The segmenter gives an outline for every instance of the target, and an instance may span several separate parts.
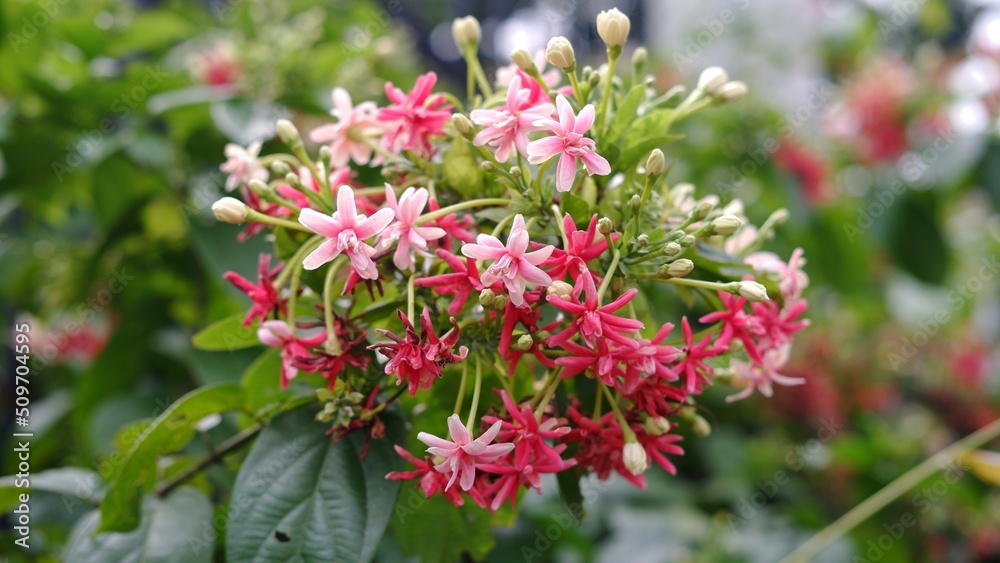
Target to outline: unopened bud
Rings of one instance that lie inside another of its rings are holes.
[[[630,30],[630,19],[616,8],[610,10],[600,12],[597,17],[597,26],[598,34],[608,47],[621,47],[627,40]]]
[[[648,50],[644,47],[638,47],[633,53],[631,63],[632,61],[633,70],[636,75],[641,75],[648,60]]]
[[[512,167],[509,172],[512,177],[516,179],[516,178],[520,178],[522,175],[522,171],[520,167],[516,166]]]
[[[610,234],[613,230],[613,223],[611,219],[607,217],[603,217],[598,220],[597,224],[597,228],[598,232],[604,235]]]
[[[712,431],[711,424],[703,417],[695,413],[691,418],[692,430],[694,434],[700,437],[707,437],[711,435]]]
[[[640,247],[644,247],[648,245],[649,243],[649,238],[647,234],[643,233],[638,235],[637,239],[637,243]]]
[[[499,311],[503,311],[506,307],[508,300],[507,295],[496,295],[493,301],[492,305],[495,310]]]
[[[669,264],[667,271],[670,276],[675,278],[684,276],[690,273],[693,269],[694,265],[692,261],[688,259],[679,259]]]
[[[693,246],[697,241],[696,236],[688,234],[683,237],[678,241],[681,246],[687,248]]]
[[[456,131],[465,138],[472,138],[474,134],[474,128],[472,123],[464,114],[456,113],[451,117],[451,122]]]
[[[301,138],[298,130],[291,121],[284,119],[279,119],[276,123],[276,128],[279,138],[285,143],[290,146],[301,145]]]
[[[697,87],[701,90],[710,94],[714,94],[716,90],[728,81],[728,75],[725,70],[717,66],[712,66],[703,70],[699,77]]]
[[[532,56],[526,49],[516,49],[511,54],[511,58],[515,65],[517,65],[519,69],[529,74],[531,74],[537,70]]]
[[[665,163],[665,159],[664,155],[660,149],[654,149],[647,159],[646,166],[646,170],[647,174],[656,177],[663,173]]]
[[[712,227],[714,234],[726,236],[733,233],[742,226],[742,221],[737,217],[733,215],[723,215],[712,220]]]
[[[493,303],[496,296],[494,292],[491,289],[487,288],[481,291],[479,295],[479,303],[485,307],[490,307]]]
[[[272,170],[276,176],[282,177],[286,175],[292,171],[286,162],[282,161],[275,161],[271,166]]]
[[[575,69],[575,54],[571,44],[565,37],[559,36],[553,38],[548,42],[546,50],[546,58],[549,63],[563,71],[569,72]]]
[[[546,295],[554,295],[564,300],[570,300],[573,290],[573,286],[561,280],[555,280],[546,290]]]
[[[323,145],[320,149],[319,154],[320,160],[324,163],[329,163],[332,153],[329,145]]]
[[[668,242],[664,247],[664,254],[668,257],[672,257],[677,255],[681,253],[683,249],[679,243],[675,242]]]
[[[788,220],[789,214],[788,210],[784,208],[780,208],[772,213],[768,220],[772,223],[778,225],[782,224]]]
[[[702,200],[695,207],[692,216],[695,220],[700,220],[705,218],[711,212],[715,205],[710,201]]]
[[[476,18],[472,16],[465,16],[467,17],[457,18],[453,21],[452,28],[452,34],[454,39],[460,50],[469,47],[474,47],[478,45],[482,34],[480,24]]]
[[[766,289],[762,284],[754,281],[741,281],[737,293],[751,302],[760,302],[767,301],[768,297]]]
[[[493,172],[496,168],[496,167],[492,162],[488,161],[484,161],[480,164],[481,168],[484,172]]]
[[[748,87],[743,81],[732,81],[724,84],[715,90],[713,94],[716,100],[726,103],[734,102],[744,97],[748,92]]]
[[[248,207],[241,201],[231,197],[224,197],[213,204],[211,208],[215,216],[218,221],[233,224],[241,224],[246,221],[248,213]]]
[[[663,417],[649,417],[643,422],[642,427],[646,433],[655,436],[660,436],[670,431],[671,425],[667,419]]]
[[[532,337],[528,334],[522,334],[518,339],[516,345],[517,349],[521,351],[527,351],[531,349],[534,344]]]
[[[641,198],[638,194],[634,194],[629,200],[628,205],[634,209],[638,209],[641,203]]]
[[[301,181],[298,175],[293,172],[290,172],[285,175],[285,182],[293,187],[297,186],[301,186]]]
[[[623,449],[623,462],[627,470],[633,475],[640,475],[644,473],[648,467],[648,461],[645,449],[637,442],[633,441],[626,443]]]
[[[600,84],[601,78],[601,73],[597,71],[592,71],[586,80],[591,88],[595,88]]]
[[[268,184],[256,178],[252,179],[248,182],[248,186],[251,191],[259,195],[269,192],[271,189]]]

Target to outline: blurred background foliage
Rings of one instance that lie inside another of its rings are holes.
[[[186,391],[208,383],[240,381],[257,352],[207,353],[190,349],[191,333],[244,307],[243,298],[220,277],[227,269],[250,275],[267,243],[259,238],[236,244],[237,229],[215,223],[207,207],[225,192],[219,168],[225,143],[269,142],[275,118],[292,118],[303,130],[326,121],[332,86],[344,86],[357,99],[382,100],[385,80],[407,85],[424,67],[438,71],[453,92],[463,83],[464,67],[450,37],[450,19],[472,13],[484,23],[482,55],[489,70],[505,63],[513,47],[540,49],[552,35],[566,35],[581,59],[597,64],[603,59],[592,23],[598,11],[616,5],[634,19],[630,49],[646,41],[659,87],[690,83],[702,68],[718,63],[751,86],[751,97],[683,124],[684,141],[669,145],[670,182],[693,182],[699,193],[742,198],[756,223],[777,206],[791,210],[774,246],[784,258],[799,245],[807,250],[812,326],[798,342],[792,374],[809,383],[722,409],[723,393],[706,393],[705,412],[715,430],[710,439],[687,438],[677,477],[651,474],[649,491],[636,491],[621,483],[584,483],[584,522],[574,522],[556,493],[526,497],[519,522],[465,538],[429,560],[450,560],[464,548],[491,561],[772,561],[939,449],[998,417],[1000,307],[996,259],[1000,237],[1000,9],[992,2],[929,0],[717,0],[695,3],[520,0],[510,3],[421,1],[97,0],[93,2],[12,0],[0,4],[0,264],[5,332],[17,318],[33,322],[33,469],[81,466],[101,475],[142,425]],[[994,485],[961,469],[937,474],[868,520],[823,555],[825,561],[1000,561],[1000,495]],[[66,495],[38,494],[33,556],[55,561],[84,509],[65,505]],[[4,355],[3,437],[11,433],[14,358]],[[379,560],[398,560],[420,537],[388,537]],[[220,438],[233,434],[237,422],[227,418],[205,435]],[[7,520],[0,554],[25,558],[13,545]],[[206,474],[214,482],[233,482],[233,470],[221,466]],[[173,461],[178,466],[207,447],[197,441]],[[5,443],[0,471],[13,474],[16,465]],[[891,531],[909,513],[917,522],[897,538]]]

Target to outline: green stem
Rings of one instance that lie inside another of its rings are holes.
[[[635,435],[628,424],[622,412],[617,400],[611,392],[607,385],[602,382],[598,382],[598,384],[607,397],[610,404],[623,431],[626,442],[635,441]]]
[[[536,419],[540,420],[543,413],[551,398],[561,381],[560,375],[562,370],[561,366],[551,372],[543,388],[543,393],[539,396],[539,400],[534,412]]]
[[[305,255],[309,253],[323,241],[323,237],[315,237],[309,241],[316,241],[313,245],[308,242],[300,249],[301,253],[296,255],[298,259],[290,265],[292,269],[290,288],[289,305],[289,324],[294,334],[296,330],[296,325],[295,320],[296,316],[296,307],[298,294],[298,290],[302,268],[302,261]]]
[[[482,372],[481,361],[477,356],[476,363],[476,378],[473,393],[472,403],[467,421],[466,426],[471,432],[474,427],[473,424],[476,418],[482,382]]]
[[[569,245],[568,236],[565,230],[562,217],[559,208],[556,204],[552,204],[551,208],[563,242],[563,248],[569,250]]]
[[[615,272],[620,259],[620,250],[616,248],[613,255],[612,261],[599,289],[598,288],[597,299],[599,305],[602,303],[603,297],[606,291],[609,286],[614,273]]]
[[[575,67],[565,73],[569,76],[574,93],[574,95],[578,104],[581,109],[585,104],[582,90],[578,81],[576,69]]]
[[[415,312],[415,295],[414,281],[416,276],[416,272],[409,277],[407,285],[407,311],[408,317],[413,323],[415,320],[414,316]]]
[[[597,116],[597,128],[600,129],[603,125],[610,100],[613,80],[615,73],[617,61],[621,53],[621,47],[612,47],[608,46],[607,51],[609,61],[605,79],[604,92],[601,101]]]
[[[499,206],[509,205],[512,200],[499,198],[482,198],[458,203],[423,215],[417,218],[414,224],[421,225],[452,213],[462,210],[478,207],[482,207],[494,205]]]
[[[981,446],[987,442],[1000,436],[1000,418],[988,425],[945,448],[916,466],[858,505],[804,543],[783,559],[780,563],[792,563],[809,561],[831,544],[868,518],[936,472],[950,462]]]
[[[343,259],[339,258],[331,263],[328,269],[324,284],[323,301],[324,299],[324,318],[327,331],[326,351],[333,355],[341,355],[341,349],[340,342],[336,332],[335,319],[333,311],[333,281],[339,268],[343,263]]]
[[[264,223],[293,230],[312,233],[312,232],[299,223],[269,216],[251,209],[247,209],[247,222],[255,222]]]
[[[454,414],[459,414],[461,410],[464,399],[468,373],[468,362],[463,362],[462,367],[462,374],[455,406],[453,410]]]
[[[290,266],[301,262],[303,255],[308,247],[313,247],[321,242],[325,238],[320,235],[314,235],[301,246],[295,252],[275,281],[274,286],[280,290],[287,282],[293,270]]]

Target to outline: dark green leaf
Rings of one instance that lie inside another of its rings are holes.
[[[208,351],[232,351],[252,347],[260,344],[255,330],[252,326],[248,327],[243,326],[242,322],[245,315],[241,312],[213,323],[193,336],[192,341],[195,348]]]
[[[109,490],[101,506],[101,525],[99,531],[132,531],[139,523],[139,493],[141,487],[160,456],[176,451],[186,445],[195,432],[195,425],[203,418],[211,414],[240,409],[244,403],[243,388],[236,384],[220,384],[201,388],[184,395],[155,420],[135,442],[123,461],[120,469],[114,477]]]
[[[669,133],[669,127],[672,120],[673,110],[667,109],[659,109],[642,116],[629,127],[624,138],[624,146],[615,165],[617,169],[625,171],[647,158],[650,152],[654,149],[662,146],[671,141],[681,138],[683,136]]]
[[[562,203],[563,211],[569,214],[577,225],[586,225],[589,221],[592,215],[591,207],[584,199],[571,193],[566,193],[562,195]]]
[[[315,421],[316,408],[302,408],[279,416],[262,432],[242,467],[233,490],[226,544],[228,561],[366,562],[373,557],[390,517],[400,483],[384,479],[387,473],[398,469],[401,464],[391,445],[404,439],[402,418],[390,409],[379,415],[386,426],[386,438],[371,440],[367,445],[367,457],[362,461],[359,457],[366,447],[363,434],[355,431],[343,440],[332,442],[325,432],[328,427]]]
[[[21,481],[12,475],[0,478],[0,514],[9,512],[19,504],[19,495],[36,491],[45,491],[68,496],[82,500],[93,500],[100,497],[101,491],[101,478],[95,473],[87,469],[72,467],[45,470],[31,475],[30,479]],[[19,484],[30,485],[18,488]]]
[[[101,517],[98,511],[93,511],[83,518],[73,531],[68,541],[64,559],[76,563],[98,563],[132,561],[141,561],[145,563],[195,563],[212,561],[215,531],[212,524],[212,505],[204,494],[193,488],[181,486],[166,499],[161,500],[151,495],[143,499],[141,527],[128,533],[97,533]]]
[[[395,516],[392,524],[394,534],[401,550],[408,555],[419,555],[421,563],[450,563],[461,560],[462,554],[468,553],[475,559],[482,559],[491,551],[495,543],[492,532],[490,513],[469,503],[462,507],[456,507],[440,495],[426,499],[418,489],[409,488],[401,496],[395,508]]]

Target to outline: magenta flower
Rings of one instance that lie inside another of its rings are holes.
[[[351,160],[360,165],[368,164],[372,155],[372,148],[366,140],[378,135],[382,132],[382,128],[376,118],[378,108],[374,102],[367,101],[354,106],[349,93],[345,89],[337,87],[332,90],[333,109],[331,113],[339,121],[314,128],[310,134],[311,140],[318,143],[330,143],[331,165],[336,168],[344,167]]]
[[[323,243],[303,260],[303,267],[308,270],[314,270],[343,253],[347,254],[355,270],[362,279],[378,279],[377,267],[371,257],[375,255],[375,249],[364,241],[382,232],[393,219],[395,211],[386,208],[377,211],[370,217],[357,213],[353,190],[345,184],[339,188],[337,195],[337,209],[331,217],[312,209],[302,209],[298,221],[311,231],[329,239]]]
[[[274,286],[273,282],[282,268],[281,262],[272,269],[270,265],[271,255],[263,254],[259,257],[258,272],[258,283],[254,284],[235,272],[229,271],[224,274],[224,279],[230,282],[249,297],[253,301],[253,305],[242,322],[243,326],[249,326],[257,319],[264,321],[273,312],[287,313],[287,307],[285,301],[280,296],[279,290]]]
[[[551,278],[537,266],[543,262],[550,256],[555,247],[545,246],[531,253],[526,253],[529,242],[529,234],[525,228],[525,224],[522,214],[517,214],[514,218],[506,247],[495,237],[484,234],[478,235],[477,242],[463,245],[461,252],[467,257],[479,260],[495,260],[480,277],[484,286],[489,287],[498,281],[502,280],[509,294],[511,303],[519,307],[524,304],[525,284],[548,285],[552,283]]]
[[[448,314],[453,315],[458,315],[473,292],[480,292],[483,288],[474,259],[467,258],[464,264],[458,257],[443,249],[438,249],[435,254],[449,265],[453,272],[419,278],[414,281],[415,285],[425,287],[433,287],[435,292],[439,295],[452,295],[452,300],[448,307]]]
[[[547,301],[552,305],[576,317],[567,328],[549,338],[547,344],[551,347],[559,346],[580,332],[586,344],[593,347],[598,339],[608,339],[624,346],[634,348],[638,347],[637,342],[623,335],[627,333],[636,333],[643,328],[643,323],[637,320],[618,317],[614,313],[629,303],[638,292],[637,288],[631,288],[609,304],[600,307],[597,297],[597,290],[592,277],[588,271],[579,276],[571,297],[572,301],[565,300],[557,295],[547,295]],[[578,299],[582,292],[586,294],[583,303]]]
[[[724,350],[714,346],[710,346],[712,338],[709,334],[699,342],[695,344],[693,332],[686,317],[683,317],[681,325],[684,342],[683,354],[679,363],[674,367],[675,371],[683,377],[685,390],[689,393],[699,393],[705,383],[711,384],[709,377],[714,374],[712,368],[703,361],[720,355]]]
[[[774,394],[772,384],[791,386],[805,384],[805,379],[783,375],[778,372],[787,362],[791,346],[787,344],[765,351],[761,363],[752,365],[738,360],[732,360],[730,366],[734,382],[741,382],[747,386],[739,393],[726,397],[726,402],[734,402],[751,396],[755,390],[759,390],[764,397],[770,397]]]
[[[509,443],[491,444],[501,429],[501,422],[497,421],[477,439],[473,440],[468,429],[464,426],[457,414],[448,417],[448,425],[452,442],[425,432],[418,433],[418,440],[428,445],[427,452],[445,459],[434,467],[439,472],[450,478],[445,490],[449,490],[457,479],[462,490],[469,491],[474,484],[476,473],[476,464],[485,464],[492,463],[511,452],[515,446]]]
[[[563,220],[564,229],[567,234],[568,244],[566,249],[555,249],[552,255],[542,266],[553,279],[563,280],[568,274],[574,282],[582,272],[588,271],[587,262],[597,258],[607,250],[607,240],[597,232],[598,214],[593,215],[586,230],[578,230],[574,221],[570,215],[566,214]],[[617,241],[620,235],[612,232],[611,237],[612,241]],[[598,275],[591,271],[596,281],[602,279]]]
[[[414,189],[413,187],[407,188],[397,201],[393,188],[386,183],[386,198],[388,207],[395,212],[395,221],[380,234],[376,250],[381,253],[391,247],[393,243],[398,243],[392,260],[399,270],[413,269],[414,259],[412,250],[429,257],[428,241],[440,239],[446,235],[445,230],[438,227],[421,227],[416,225],[417,218],[421,215],[429,197],[429,192],[424,188]]]
[[[231,191],[241,185],[247,184],[250,180],[257,179],[265,182],[269,176],[266,168],[260,163],[258,156],[262,147],[261,142],[254,142],[245,149],[237,144],[226,144],[224,152],[228,160],[220,166],[220,170],[229,174],[225,184],[225,191]]]
[[[556,108],[550,103],[532,103],[530,88],[521,88],[522,80],[516,74],[511,80],[507,94],[506,105],[499,109],[490,109],[474,110],[469,114],[474,124],[486,127],[475,136],[473,142],[477,147],[486,144],[496,147],[495,158],[501,162],[506,162],[514,149],[525,156],[528,143],[527,133],[542,129],[536,123],[550,117]]]
[[[397,375],[397,386],[407,381],[410,395],[415,395],[418,389],[429,389],[435,380],[441,377],[441,369],[448,364],[461,361],[467,356],[468,350],[465,346],[460,346],[457,355],[451,350],[459,341],[460,331],[454,318],[450,319],[454,327],[439,338],[436,334],[431,322],[429,309],[424,307],[420,320],[422,335],[418,335],[412,323],[400,309],[397,313],[404,326],[406,338],[401,338],[393,333],[383,329],[375,329],[392,340],[392,343],[382,343],[371,345],[369,349],[376,350],[389,358],[385,368],[385,374]]]
[[[267,346],[281,349],[282,366],[280,374],[281,389],[287,388],[290,380],[295,378],[303,362],[310,360],[315,356],[308,350],[325,342],[326,338],[325,331],[309,337],[301,338],[297,337],[292,328],[287,322],[279,320],[272,320],[263,322],[257,332],[258,339]]]
[[[418,78],[412,90],[408,95],[388,81],[385,86],[385,93],[392,105],[380,110],[376,118],[387,128],[382,141],[386,149],[396,154],[403,150],[412,150],[422,156],[429,156],[431,152],[429,136],[441,134],[444,124],[451,118],[450,105],[445,105],[445,97],[441,94],[430,96],[438,77],[434,72],[428,72]]]
[[[581,160],[588,174],[608,175],[612,170],[607,160],[596,153],[594,140],[584,136],[592,127],[595,117],[594,107],[589,104],[580,111],[579,115],[575,115],[568,101],[560,94],[557,99],[559,121],[544,118],[534,124],[550,131],[554,135],[533,141],[527,145],[526,150],[531,164],[540,164],[560,154],[556,175],[556,189],[564,193],[572,188],[576,176],[577,159]]]

